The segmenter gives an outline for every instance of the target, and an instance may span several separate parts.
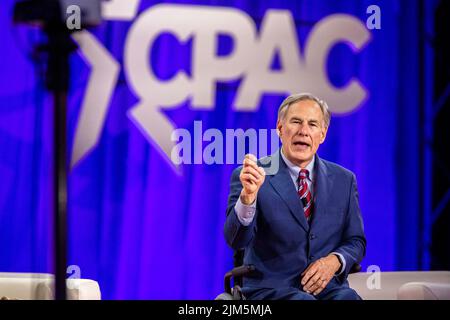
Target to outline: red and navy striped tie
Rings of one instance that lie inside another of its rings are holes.
[[[312,204],[313,206],[311,193],[308,187],[307,180],[309,174],[308,170],[304,169],[301,169],[299,173],[298,182],[299,190],[298,188],[298,193],[303,204],[305,217],[306,217],[308,221],[310,217],[312,212]]]

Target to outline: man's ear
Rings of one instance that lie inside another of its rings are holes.
[[[325,140],[327,133],[328,127],[324,127],[326,126],[322,127],[321,133],[321,137],[320,144],[322,144]]]
[[[282,124],[281,120],[278,119],[277,122],[277,127],[276,125],[277,129],[277,133],[280,138],[281,138],[281,134]]]

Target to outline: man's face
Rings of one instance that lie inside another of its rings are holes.
[[[307,100],[303,100],[290,105],[283,118],[278,120],[277,127],[282,144],[282,149],[285,156],[293,163],[303,168],[307,166],[317,151],[320,144],[324,142],[326,136],[327,130],[324,123],[324,116],[319,106],[315,101]]]

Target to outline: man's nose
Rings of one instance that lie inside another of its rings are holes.
[[[298,134],[304,136],[308,136],[309,134],[309,129],[307,125],[303,124],[301,124],[299,129]]]

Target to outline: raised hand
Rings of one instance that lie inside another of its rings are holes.
[[[259,189],[263,183],[265,178],[265,173],[263,168],[257,165],[257,160],[255,156],[251,154],[247,154],[243,162],[243,168],[240,174],[240,180],[243,186],[240,197],[242,203],[246,205],[250,205],[255,201],[257,193]]]

